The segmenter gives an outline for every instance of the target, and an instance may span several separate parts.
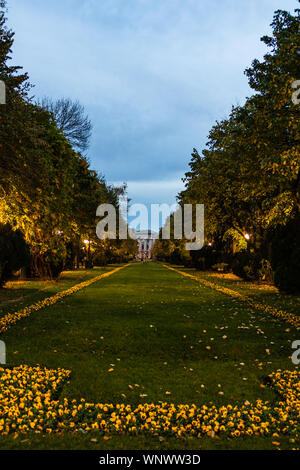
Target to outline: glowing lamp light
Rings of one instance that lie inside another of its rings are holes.
[[[246,233],[244,236],[246,240],[249,240],[250,238],[250,234]]]
[[[90,243],[89,240],[84,240],[84,244],[89,244]]]

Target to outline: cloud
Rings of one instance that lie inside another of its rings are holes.
[[[209,130],[215,120],[225,118],[233,104],[242,103],[251,92],[243,72],[255,57],[260,58],[266,50],[259,38],[270,31],[269,24],[276,9],[284,7],[281,0],[249,0],[245,3],[238,0],[136,0],[71,0],[44,2],[36,0],[9,0],[9,21],[15,31],[14,62],[29,72],[37,96],[50,95],[54,97],[69,96],[83,102],[94,124],[93,140],[89,155],[93,167],[102,172],[111,181],[129,181],[136,197],[143,196],[139,188],[153,189],[153,198],[159,186],[162,197],[172,199],[182,176],[187,169],[192,148],[196,147],[200,150],[204,147]],[[297,7],[297,0],[285,0],[284,8],[292,10]],[[170,184],[160,185],[169,180]]]
[[[129,181],[127,184],[128,192],[128,196],[131,200],[130,205],[135,204],[143,204],[146,206],[148,213],[148,217],[146,216],[142,217],[141,230],[151,228],[158,233],[159,228],[151,220],[151,204],[160,204],[158,205],[166,204],[171,207],[171,212],[173,212],[176,201],[175,195],[184,189],[184,184],[181,180],[181,176],[179,174],[178,177],[172,180],[134,181]],[[128,221],[131,225],[135,217],[129,217]],[[162,215],[161,220],[162,226],[165,221],[165,216]],[[117,187],[123,183],[119,181],[114,183]]]
[[[174,195],[178,194],[178,192],[184,189],[184,184],[181,180],[181,178],[178,174],[178,178],[170,180],[136,181],[127,181],[128,195],[133,201],[138,203],[155,204],[172,204],[176,202]],[[121,182],[115,182],[116,187],[121,184]]]

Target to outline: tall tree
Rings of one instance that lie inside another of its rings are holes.
[[[254,116],[256,131],[254,142],[257,156],[263,166],[268,168],[274,174],[280,175],[284,186],[287,181],[291,182],[289,192],[296,206],[300,209],[300,106],[293,103],[292,98],[293,90],[292,85],[299,78],[300,62],[300,10],[296,9],[294,15],[286,11],[279,10],[275,12],[273,21],[271,25],[273,29],[273,36],[262,36],[262,40],[271,50],[264,57],[263,61],[254,60],[251,67],[246,70],[250,86],[257,92],[251,99],[257,109]],[[286,198],[281,197],[279,201],[281,209],[285,203],[290,205],[288,193]]]
[[[63,133],[66,138],[76,150],[83,152],[87,150],[88,148],[92,131],[92,124],[85,112],[84,107],[77,101],[73,102],[70,98],[64,98],[54,101],[49,98],[45,98],[40,102],[41,107],[52,114],[58,127]]]

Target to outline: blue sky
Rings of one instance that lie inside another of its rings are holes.
[[[37,97],[50,96],[54,98],[65,96],[78,100],[84,105],[94,124],[93,140],[88,155],[92,167],[103,173],[109,182],[128,182],[129,195],[135,203],[173,203],[177,193],[182,187],[181,179],[187,170],[193,146],[201,150],[206,144],[208,131],[215,121],[227,116],[232,105],[243,103],[246,96],[251,94],[244,71],[254,58],[261,58],[267,49],[260,41],[261,36],[270,32],[270,25],[275,9],[293,10],[299,6],[297,0],[53,0],[49,1],[31,0],[8,0],[9,25],[16,31],[13,60],[17,64],[23,66],[35,86],[34,93]]]

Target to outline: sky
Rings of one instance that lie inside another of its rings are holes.
[[[68,97],[81,102],[93,122],[94,130],[90,148],[87,154],[92,168],[102,173],[109,183],[118,184],[125,181],[128,185],[128,194],[133,203],[174,203],[177,194],[184,186],[181,180],[188,168],[191,152],[195,146],[199,152],[205,147],[208,133],[214,122],[227,117],[232,105],[243,104],[246,97],[252,94],[243,71],[256,58],[261,59],[267,50],[260,37],[271,32],[270,24],[275,10],[282,9],[292,11],[300,5],[296,0],[52,0],[8,0],[8,24],[16,32],[13,50],[13,62],[29,73],[31,83],[35,85],[33,93],[38,99],[48,95],[53,98]]]

